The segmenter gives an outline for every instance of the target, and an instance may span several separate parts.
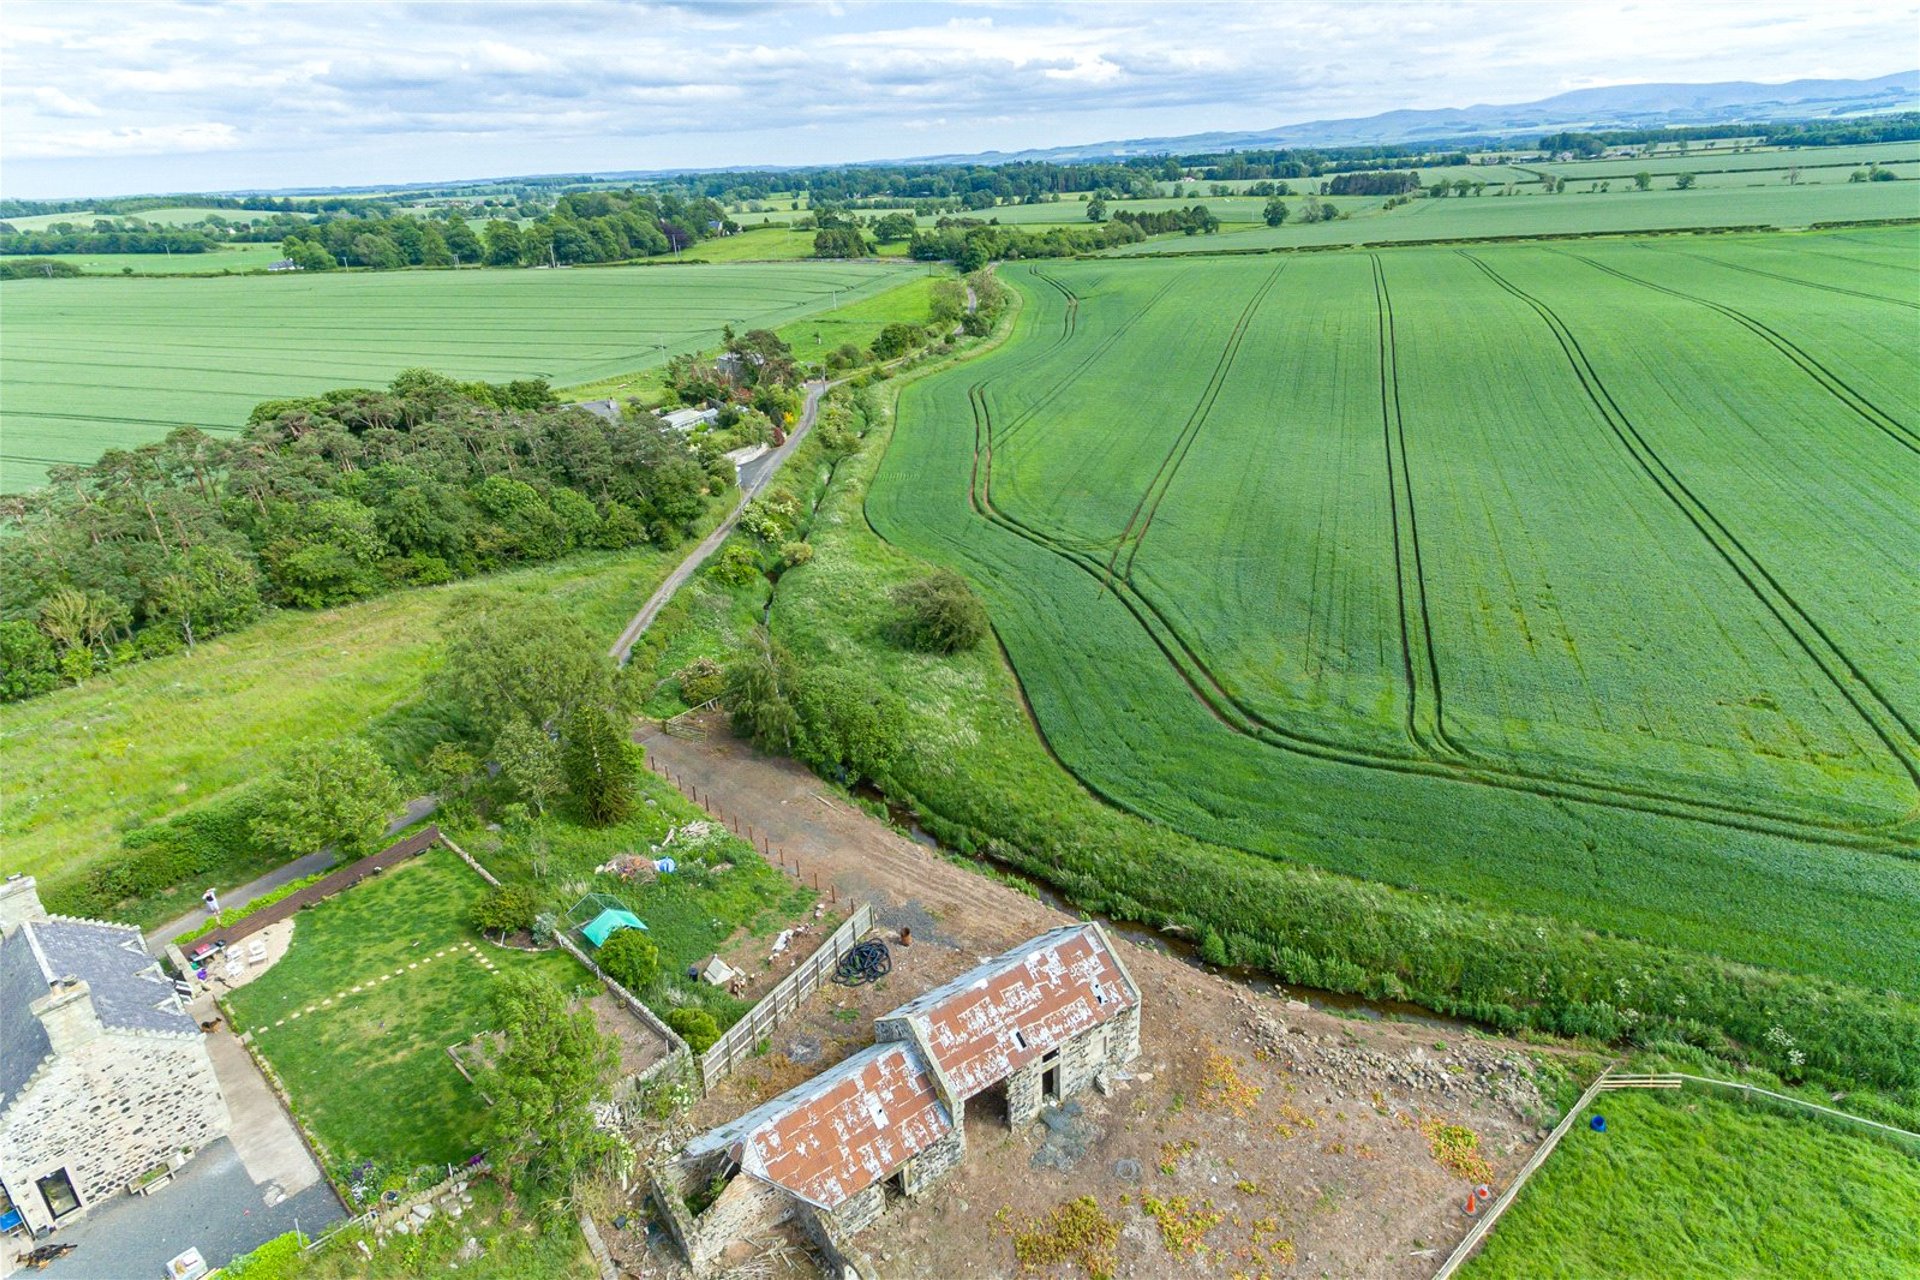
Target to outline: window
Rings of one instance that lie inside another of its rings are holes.
[[[56,1173],[38,1180],[37,1185],[52,1215],[56,1220],[78,1210],[80,1206],[66,1169],[62,1169]]]

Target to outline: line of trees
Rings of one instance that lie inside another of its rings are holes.
[[[459,209],[447,207],[428,217],[403,214],[318,219],[290,230],[282,242],[286,255],[304,270],[325,270],[340,266],[386,269],[483,263],[496,267],[587,264],[623,261],[684,251],[704,239],[740,230],[711,199],[686,200],[675,194],[596,190],[560,196],[551,212],[525,225],[504,219],[491,220],[477,234]]]
[[[1540,137],[1538,149],[1549,154],[1568,153],[1578,156],[1597,156],[1610,147],[1756,138],[1764,145],[1807,147],[1855,145],[1920,139],[1920,112],[1906,112],[1881,117],[1782,123],[1745,122],[1714,125],[1587,131],[1562,131]]]
[[[111,450],[93,465],[54,468],[45,487],[9,498],[0,510],[0,700],[16,700],[88,678],[103,666],[177,651],[251,622],[270,606],[323,609],[402,586],[441,583],[513,565],[551,560],[580,549],[675,545],[694,529],[708,495],[733,482],[731,466],[700,453],[651,415],[631,415],[619,425],[556,403],[544,381],[464,384],[414,369],[383,390],[356,389],[263,403],[238,437],[222,440],[190,427],[136,450]]]

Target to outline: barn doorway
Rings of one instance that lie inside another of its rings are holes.
[[[1011,1132],[1008,1083],[1004,1079],[989,1088],[965,1100],[963,1104],[965,1126],[970,1129],[976,1126],[984,1126],[1004,1132]]]
[[[1059,1053],[1056,1049],[1041,1059],[1041,1091],[1043,1100],[1057,1102],[1061,1100],[1061,1066]]]

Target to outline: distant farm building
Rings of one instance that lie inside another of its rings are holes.
[[[1140,992],[1098,924],[1087,923],[1051,930],[900,1007],[876,1022],[877,1043],[688,1145],[674,1161],[653,1167],[653,1193],[674,1238],[699,1273],[711,1267],[729,1245],[788,1221],[796,1221],[830,1259],[840,1257],[843,1241],[878,1218],[892,1200],[917,1197],[964,1159],[967,1100],[1004,1091],[1007,1121],[1016,1127],[1036,1120],[1045,1101],[1069,1098],[1139,1055]]]
[[[669,428],[683,434],[690,431],[696,426],[716,422],[719,415],[718,409],[708,408],[681,408],[661,415],[662,419]]]
[[[196,1151],[226,1134],[231,1122],[201,1030],[133,926],[46,915],[31,876],[0,882],[0,1235],[63,1226],[106,1197],[161,1184]]]
[[[300,270],[300,265],[290,258],[284,258],[268,264],[267,270],[271,272],[283,272]]]

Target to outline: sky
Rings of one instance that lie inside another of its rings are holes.
[[[263,3],[256,0],[150,3],[8,0],[0,35],[0,195],[22,198],[416,182],[543,173],[819,163],[1053,146],[1121,138],[1250,129],[1396,109],[1528,101],[1576,88],[1623,83],[1881,76],[1920,64],[1920,8],[1898,4],[1738,2],[1733,4],[997,3],[625,3],[617,0],[475,3]]]

